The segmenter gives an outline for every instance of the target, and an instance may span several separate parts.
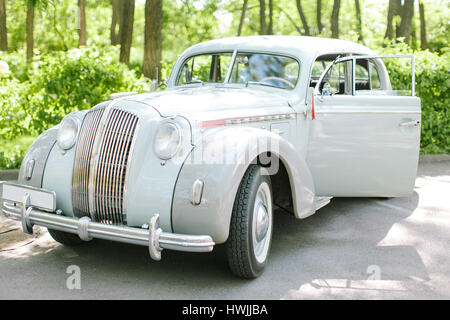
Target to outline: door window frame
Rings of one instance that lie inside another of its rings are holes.
[[[351,61],[351,95],[356,96],[355,74],[356,62],[357,59],[364,59],[371,60],[375,59],[392,58],[407,58],[411,59],[411,96],[415,96],[415,59],[414,55],[410,54],[405,55],[398,54],[394,55],[353,55],[342,57],[338,57],[326,67],[319,79],[315,87],[314,92],[315,95],[320,95],[319,89],[320,85],[330,69],[336,64],[342,62]],[[369,77],[370,79],[370,72]]]

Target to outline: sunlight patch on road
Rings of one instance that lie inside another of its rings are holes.
[[[19,242],[15,242],[10,244],[1,250],[7,250],[0,252],[0,257],[4,259],[23,259],[27,258],[41,254],[45,254],[50,252],[57,248],[60,244],[52,240],[49,234],[45,231],[43,232],[41,231],[40,235],[32,241],[34,237],[27,237],[27,239]],[[30,243],[28,242],[33,241]]]
[[[297,299],[368,299],[407,298],[411,290],[419,286],[426,287],[423,281],[411,279],[406,281],[384,280],[360,280],[338,279],[316,279],[308,283],[304,284],[297,290],[289,290],[286,295],[282,297],[282,300]]]

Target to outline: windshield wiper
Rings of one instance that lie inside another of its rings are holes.
[[[278,86],[270,84],[265,82],[255,81],[246,81],[245,85],[247,88],[249,84],[253,84],[265,86],[279,88]]]

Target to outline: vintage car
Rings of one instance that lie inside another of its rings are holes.
[[[420,99],[414,96],[414,72],[409,96],[393,90],[383,59],[401,56],[379,56],[364,46],[343,40],[290,36],[254,36],[213,40],[193,46],[180,55],[167,82],[167,89],[143,94],[120,93],[88,110],[80,110],[67,115],[59,125],[44,132],[30,147],[21,166],[18,184],[3,183],[0,189],[3,214],[21,219],[24,232],[32,234],[34,225],[47,227],[51,236],[60,243],[71,245],[97,238],[147,246],[152,259],[159,260],[163,249],[196,252],[209,252],[218,244],[226,243],[229,265],[233,273],[243,278],[254,278],[261,274],[267,262],[271,243],[275,209],[286,210],[299,219],[306,218],[328,203],[332,197],[395,197],[411,195],[414,186],[418,163],[421,112]],[[407,56],[410,60],[414,71],[414,58]]]

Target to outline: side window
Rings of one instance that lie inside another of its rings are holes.
[[[373,62],[369,62],[369,66],[371,83],[371,89],[381,89],[381,84],[379,74],[377,69],[374,63]]]
[[[381,84],[379,74],[376,65],[371,61],[362,59],[357,61],[355,69],[355,89],[358,93],[358,91],[368,91],[377,89],[381,89]]]
[[[316,60],[313,65],[311,74],[310,87],[315,87],[320,77],[325,70],[328,65],[333,61],[331,60]]]
[[[370,90],[369,70],[367,62],[367,60],[358,60],[355,67],[355,90],[357,91],[366,90]]]

